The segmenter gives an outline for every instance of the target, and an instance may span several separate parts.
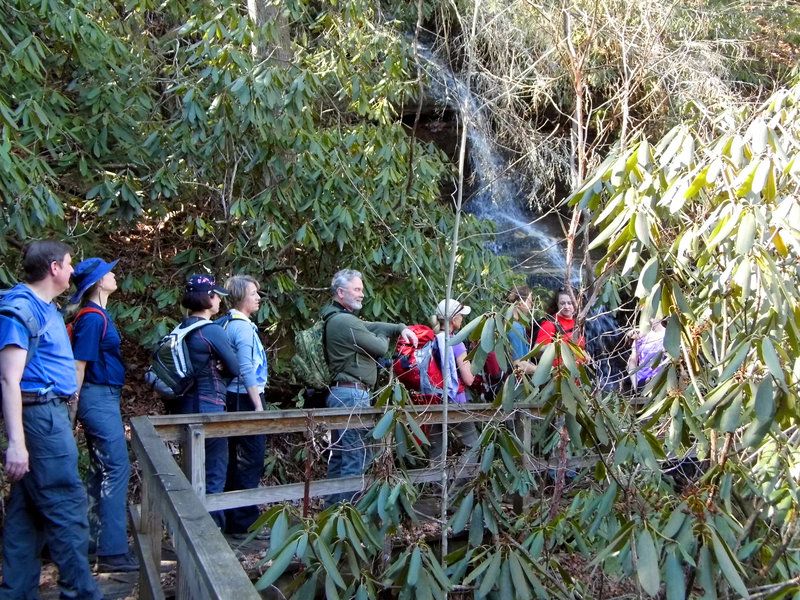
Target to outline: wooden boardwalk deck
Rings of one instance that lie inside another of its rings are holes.
[[[294,410],[257,413],[139,417],[132,420],[132,445],[142,471],[142,504],[130,507],[136,548],[142,568],[139,573],[97,574],[104,596],[110,600],[212,599],[223,600],[235,597],[239,600],[271,598],[270,593],[258,594],[250,583],[260,576],[258,561],[268,547],[267,541],[254,540],[243,547],[241,541],[222,536],[207,511],[246,505],[260,505],[289,500],[293,501],[340,492],[361,491],[368,483],[368,476],[348,477],[332,480],[314,480],[264,488],[206,495],[205,490],[205,440],[209,438],[257,434],[279,435],[292,432],[304,432],[308,435],[317,428],[332,429],[355,426],[370,429],[383,415],[387,408]],[[513,413],[507,413],[492,406],[471,404],[467,406],[450,406],[447,419],[452,423],[499,421],[513,423],[526,448],[530,446],[532,420],[537,419],[536,410],[529,406],[517,406]],[[423,423],[437,424],[443,420],[443,406],[433,405],[406,409]],[[415,469],[407,473],[414,482],[437,481],[442,477],[440,469]],[[59,598],[55,571],[47,589],[42,590],[43,600]],[[421,515],[439,516],[429,497],[424,506],[418,506]],[[164,442],[177,442],[181,448],[181,465],[176,463],[174,453]],[[525,464],[530,470],[541,470],[554,467],[545,460],[538,464]]]

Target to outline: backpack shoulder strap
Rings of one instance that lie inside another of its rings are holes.
[[[23,304],[13,304],[4,302],[0,302],[0,315],[7,316],[13,318],[22,324],[26,329],[31,338],[38,337],[41,333],[37,320],[30,309]]]
[[[224,329],[227,329],[228,325],[234,320],[248,321],[250,320],[240,314],[236,314],[229,311],[221,317],[212,322],[220,326]]]
[[[11,289],[0,291],[0,314],[14,318],[26,327],[29,333],[30,337],[39,337],[43,332],[44,328],[40,328],[37,320],[31,308],[29,303],[20,298],[8,300],[7,296]]]
[[[214,324],[214,321],[203,319],[192,324],[186,327],[181,327],[180,323],[171,333],[178,335],[182,339],[186,337],[190,333],[207,325]]]
[[[559,320],[555,317],[548,315],[543,319],[542,323],[547,322],[552,323],[555,329],[555,332],[565,336],[571,334],[572,330],[571,328],[569,331],[565,330]]]
[[[329,323],[335,315],[341,314],[348,311],[342,310],[338,310],[323,316],[322,338],[321,338],[324,355],[324,360],[330,369],[330,364],[328,351],[327,344],[327,328]],[[340,373],[331,373],[331,377],[334,378]]]
[[[94,313],[102,315],[104,325],[101,337],[101,342],[105,337],[108,326],[108,321],[103,311],[97,308],[91,307],[84,307],[78,311],[71,323],[73,327],[80,317],[88,313]]]
[[[35,354],[38,348],[39,340],[47,327],[40,327],[36,318],[28,303],[24,302],[8,301],[5,297],[9,290],[4,290],[0,295],[0,315],[4,315],[14,319],[21,323],[27,330],[29,338],[29,345],[27,353],[26,364],[30,361]]]
[[[556,331],[562,335],[566,335],[568,333],[557,318],[554,318],[553,321]]]

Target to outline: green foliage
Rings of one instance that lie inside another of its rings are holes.
[[[572,205],[592,215],[586,230],[598,255],[595,275],[611,297],[635,297],[642,331],[658,313],[668,315],[664,370],[642,390],[643,408],[594,389],[591,367],[580,347],[564,339],[530,352],[539,362],[532,378],[514,372],[495,400],[499,418],[512,417],[520,401],[536,405],[542,419],[531,433],[534,447],[545,447],[555,435],[561,452],[592,453],[599,461],[549,498],[532,457],[512,428],[491,423],[472,452],[480,472],[457,492],[448,527],[467,536],[466,546],[440,561],[424,541],[415,538],[387,563],[384,543],[411,529],[418,491],[395,460],[418,462],[428,444],[399,385],[388,386],[378,401],[387,411],[371,434],[386,445],[374,463],[374,481],[356,507],[346,503],[302,519],[293,506],[275,506],[262,517],[273,536],[260,589],[273,585],[295,560],[305,567],[284,590],[287,597],[311,598],[319,584],[329,598],[374,598],[385,588],[398,597],[442,598],[456,585],[473,585],[476,597],[556,598],[589,591],[560,564],[565,555],[578,554],[615,576],[632,578],[646,595],[673,598],[726,595],[776,597],[798,593],[798,378],[800,374],[800,238],[799,85],[779,92],[751,114],[724,114],[713,120],[699,97],[687,93],[674,105],[705,116],[702,126],[678,125],[655,144],[642,137],[608,158],[572,196]],[[79,255],[102,254],[109,239],[127,249],[120,264],[122,299],[113,309],[128,333],[148,344],[169,330],[183,276],[191,271],[248,272],[262,280],[265,299],[258,317],[278,339],[315,316],[330,276],[337,268],[356,267],[366,274],[366,318],[417,320],[443,295],[452,211],[438,199],[440,182],[451,172],[443,153],[408,136],[402,122],[403,110],[418,100],[408,43],[394,23],[378,25],[372,2],[350,0],[329,6],[297,1],[280,4],[292,24],[288,64],[253,51],[279,41],[279,23],[253,24],[241,4],[218,1],[166,3],[75,0],[68,2],[10,0],[0,6],[0,251],[31,237],[54,233],[75,241]],[[505,263],[483,247],[491,226],[466,218],[455,279],[487,308],[494,290],[506,285]],[[619,86],[616,39],[605,21],[599,36],[574,21],[570,36],[555,46],[591,47],[585,85],[600,96]],[[472,369],[479,372],[491,351],[508,367],[510,311],[493,311],[472,320],[457,338],[473,340]],[[625,103],[641,115],[661,116],[659,94],[681,69],[657,78],[651,71]],[[537,72],[525,86],[525,114],[560,94],[536,86]],[[504,511],[503,498],[533,492],[541,494],[522,516]],[[544,32],[531,27],[525,14],[503,10],[539,48]],[[705,471],[682,482],[673,465],[707,459]],[[616,117],[614,106],[595,102],[594,133]],[[522,62],[551,73],[558,61],[546,52]],[[627,32],[641,31],[647,22],[628,12]],[[563,73],[551,79],[570,109]],[[499,57],[490,28],[486,26],[486,54]],[[671,24],[681,30],[693,14],[686,8]],[[608,3],[609,14],[626,6]]]
[[[587,598],[593,591],[564,568],[564,558],[575,554],[653,597],[781,597],[798,593],[798,520],[797,379],[800,368],[800,310],[798,290],[800,249],[797,154],[800,147],[800,85],[779,92],[750,115],[722,115],[710,130],[681,124],[654,145],[643,139],[608,158],[571,198],[572,205],[592,216],[585,226],[599,259],[594,273],[599,283],[637,301],[639,327],[646,332],[652,316],[667,315],[664,369],[641,391],[640,404],[594,389],[591,365],[581,347],[563,339],[530,352],[539,362],[534,376],[510,375],[495,402],[499,419],[513,416],[521,401],[538,407],[541,423],[531,431],[533,447],[545,447],[556,433],[557,455],[548,455],[556,484],[552,497],[534,468],[544,457],[528,454],[512,426],[488,424],[471,456],[480,468],[456,493],[447,527],[467,537],[465,546],[443,558],[445,581],[424,543],[407,544],[388,565],[372,564],[395,596],[442,597],[449,585],[471,585],[475,598],[559,598],[578,592]],[[387,536],[409,530],[416,491],[386,452],[374,464],[375,481],[354,512],[347,505],[326,511],[304,529],[313,532],[337,514],[359,522],[369,533],[372,562]],[[473,371],[479,371],[492,350],[508,365],[510,310],[484,313],[465,326],[455,339],[475,342],[470,355]],[[387,411],[372,433],[390,447],[396,439],[413,439],[405,394],[395,386],[386,387],[379,400]],[[364,590],[362,597],[373,597],[379,587],[354,565],[348,569],[344,551],[336,564],[343,581],[326,581],[326,594]],[[326,576],[316,565],[325,561],[290,541],[272,555],[280,567],[283,552],[294,552],[309,568],[301,586]],[[559,455],[592,453],[594,469],[576,469],[576,481],[562,486],[565,467]],[[521,516],[503,509],[502,499],[534,491],[538,496]],[[343,541],[332,539],[327,550],[332,557]],[[412,458],[422,448],[410,444]]]
[[[239,4],[216,1],[118,5],[110,0],[74,0],[70,2],[9,2],[0,7],[2,66],[0,73],[0,216],[3,252],[9,235],[20,241],[53,233],[76,241],[79,255],[108,254],[106,243],[129,248],[119,268],[126,275],[124,305],[117,313],[128,332],[147,345],[158,339],[159,309],[173,305],[185,274],[208,269],[221,278],[233,272],[248,272],[262,281],[265,298],[257,319],[276,326],[272,333],[281,338],[314,317],[332,273],[349,266],[364,271],[367,288],[365,317],[393,321],[424,314],[442,293],[452,210],[438,198],[440,181],[451,172],[443,154],[431,145],[410,139],[401,121],[403,107],[416,101],[407,40],[391,25],[377,25],[369,4],[358,0],[323,7],[298,1],[280,4],[292,23],[288,65],[254,53],[253,44],[277,44],[280,27],[271,23],[258,27]],[[504,263],[483,246],[491,226],[468,217],[457,275],[464,286],[481,291],[503,283]],[[179,314],[175,310],[162,328],[168,328]]]
[[[627,152],[611,156],[571,199],[592,214],[593,247],[603,252],[595,276],[638,300],[639,325],[646,329],[655,314],[668,315],[664,368],[642,391],[643,406],[637,410],[616,394],[594,391],[591,367],[580,347],[562,339],[530,353],[539,356],[537,372],[530,378],[518,373],[508,378],[496,402],[499,415],[512,414],[520,400],[538,405],[542,421],[532,432],[533,447],[545,445],[556,428],[572,453],[592,453],[597,461],[594,469],[577,472],[579,484],[568,485],[553,498],[542,494],[523,516],[503,510],[501,499],[542,490],[542,479],[529,468],[542,458],[528,453],[511,428],[489,423],[470,455],[480,470],[455,494],[449,528],[467,536],[467,545],[443,559],[450,583],[473,586],[475,597],[562,597],[569,586],[580,585],[564,572],[562,557],[578,553],[616,578],[632,577],[644,594],[654,597],[781,596],[796,593],[800,555],[796,549],[798,502],[796,479],[800,457],[797,450],[798,292],[800,246],[797,160],[799,86],[779,93],[743,121],[722,118],[717,135],[708,139],[684,125],[653,146],[642,139]],[[382,535],[409,525],[411,514],[397,498],[414,498],[414,491],[384,456],[374,487],[367,492],[362,515]],[[479,371],[489,352],[507,353],[511,311],[484,313],[465,326],[454,341],[472,340],[472,370]],[[394,387],[382,392],[387,411],[372,435],[390,442],[404,411],[405,396]],[[411,547],[386,572],[407,574],[416,551]],[[423,564],[421,548],[412,570]]]
[[[524,172],[530,204],[542,212],[559,204],[558,187],[574,189],[614,142],[628,143],[641,130],[656,138],[687,117],[704,124],[722,109],[759,102],[788,80],[795,59],[800,10],[794,1],[755,0],[747,3],[718,0],[678,0],[667,4],[645,0],[564,0],[545,2],[477,2],[470,0],[428,2],[422,3],[427,30],[442,32],[435,44],[452,65],[463,67],[462,57],[469,56],[474,71],[467,78],[491,117],[495,135],[515,154],[515,170]],[[407,21],[409,29],[416,23],[416,10],[391,11]],[[478,21],[474,38],[466,34],[474,12]],[[404,9],[416,3],[402,2]]]
[[[798,460],[794,435],[797,424],[798,330],[800,272],[797,267],[800,254],[800,202],[797,195],[800,86],[780,91],[744,120],[723,116],[713,137],[701,136],[686,125],[678,126],[653,146],[644,139],[622,154],[612,154],[573,196],[572,203],[592,213],[593,247],[605,251],[595,268],[597,277],[638,298],[640,326],[646,329],[656,313],[670,315],[665,338],[666,368],[643,389],[648,402],[641,414],[635,448],[631,432],[616,441],[614,469],[606,473],[618,482],[631,458],[661,478],[663,451],[679,458],[696,454],[711,461],[712,468],[677,503],[650,481],[646,511],[619,532],[596,561],[612,559],[618,568],[637,570],[643,590],[654,596],[664,580],[669,598],[685,596],[669,579],[687,572],[705,588],[730,589],[743,597],[754,587],[783,595],[796,587],[786,574],[796,572],[800,557],[787,541],[795,538],[798,503],[795,481]],[[666,431],[663,450],[653,435],[657,430]],[[626,568],[626,547],[637,556]],[[712,577],[722,572],[724,582]]]
[[[384,449],[373,461],[373,482],[354,506],[346,502],[327,509],[318,515],[301,519],[293,505],[277,505],[264,514],[255,527],[271,526],[271,548],[264,560],[272,563],[257,584],[258,590],[273,585],[296,557],[304,566],[288,586],[280,586],[287,597],[307,598],[316,587],[324,583],[326,598],[377,598],[379,589],[389,590],[397,598],[445,598],[456,584],[475,585],[477,598],[505,596],[513,589],[522,598],[548,598],[548,587],[541,582],[546,579],[558,597],[566,595],[537,562],[530,550],[515,539],[525,536],[524,519],[509,517],[501,505],[501,499],[511,493],[528,493],[533,486],[532,474],[524,468],[525,452],[521,441],[502,422],[491,424],[483,432],[472,457],[482,465],[480,474],[459,491],[455,500],[456,509],[449,524],[456,534],[469,528],[469,544],[442,561],[424,539],[415,539],[388,557],[383,555],[393,536],[405,536],[418,523],[414,508],[419,492],[395,462],[396,431],[408,429],[401,437],[413,437],[413,432],[422,433],[407,409],[408,396],[403,387],[395,383],[384,390],[380,400],[387,409],[372,431],[373,438],[384,441]]]

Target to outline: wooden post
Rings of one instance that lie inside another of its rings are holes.
[[[139,555],[140,562],[139,581],[139,597],[143,600],[164,600],[164,594],[160,584],[160,571],[163,528],[162,515],[158,504],[157,488],[160,483],[159,479],[160,475],[150,462],[144,461],[139,461],[142,469],[141,506],[140,511],[132,510],[131,515],[135,533],[136,542],[135,546]],[[130,441],[137,455],[142,455],[144,451],[144,442],[140,439],[138,431],[134,431]],[[152,426],[148,432],[151,436],[152,441],[163,445]]]
[[[312,460],[311,455],[313,451],[313,437],[314,429],[313,414],[308,414],[308,426],[305,435],[305,451],[306,453],[305,458],[304,481],[303,504],[302,515],[304,519],[308,516],[310,508],[310,485],[312,477]]]
[[[199,580],[199,573],[196,572],[196,566],[190,561],[179,561],[176,568],[175,595],[176,600],[192,600],[192,596],[191,583]],[[177,556],[182,556],[186,553],[180,546],[182,539],[178,538],[174,540],[175,551]]]
[[[139,584],[140,596],[141,600],[157,600],[160,596],[150,585],[147,580],[148,575],[152,575],[150,567],[155,566],[157,576],[160,569],[161,557],[161,545],[163,525],[157,502],[151,490],[153,484],[152,479],[158,477],[157,473],[142,478],[142,490],[140,532],[143,537],[144,547],[142,547],[142,554],[144,559],[144,568],[140,568]]]
[[[203,424],[187,424],[185,428],[182,459],[182,469],[201,502],[206,506],[205,467],[205,433]],[[176,571],[176,600],[192,600],[191,584],[198,576],[190,563],[179,562]],[[179,540],[175,540],[176,552],[181,551],[178,547]]]
[[[185,434],[183,447],[182,468],[199,498],[205,505],[205,496],[206,492],[205,483],[206,478],[205,469],[205,433],[203,424],[189,424],[185,426]]]

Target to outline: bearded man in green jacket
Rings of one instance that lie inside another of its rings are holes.
[[[326,323],[324,340],[327,360],[333,379],[326,405],[331,408],[353,407],[362,408],[370,406],[370,396],[377,379],[378,360],[388,352],[391,340],[399,337],[416,347],[417,343],[416,335],[403,324],[363,321],[355,314],[361,309],[364,297],[362,274],[357,270],[346,269],[335,273],[331,283],[333,302],[322,309],[322,315]],[[371,459],[371,450],[367,444],[367,429],[351,429],[333,431],[332,448],[327,475],[329,479],[362,474]],[[328,505],[353,497],[352,493],[330,495],[327,500]]]

